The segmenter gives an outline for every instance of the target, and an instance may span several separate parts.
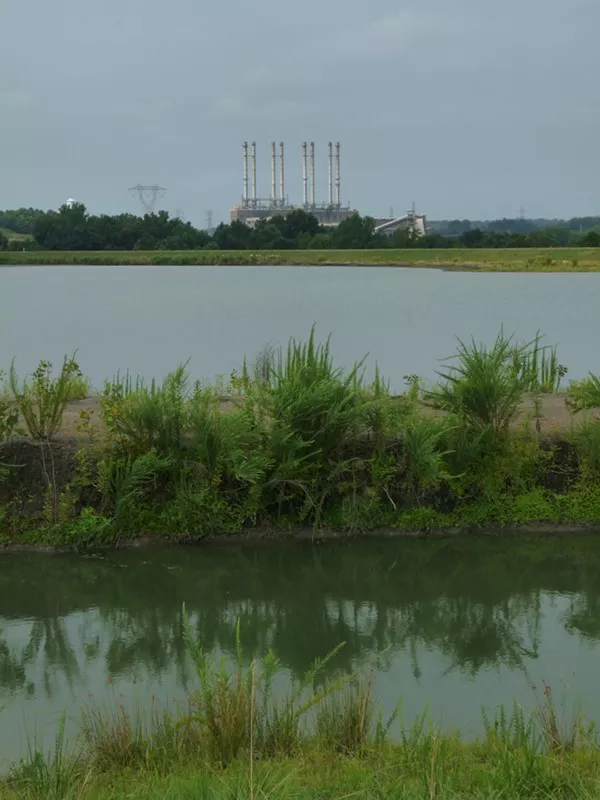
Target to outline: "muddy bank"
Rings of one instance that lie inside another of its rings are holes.
[[[81,551],[71,546],[56,546],[32,543],[0,542],[0,556],[27,553],[54,555],[64,555],[76,552],[85,552],[86,557],[93,558],[95,553],[124,550],[150,550],[155,547],[192,548],[226,548],[265,545],[283,541],[296,542],[307,542],[317,546],[321,543],[336,541],[341,542],[384,539],[425,540],[455,539],[461,537],[470,539],[475,538],[548,537],[600,536],[600,523],[570,523],[540,522],[502,528],[494,526],[467,529],[458,527],[406,530],[387,527],[359,533],[331,530],[312,530],[304,527],[283,532],[270,529],[254,530],[238,534],[220,535],[208,539],[184,538],[174,540],[166,536],[143,536],[133,539],[120,539],[112,542],[98,543]]]

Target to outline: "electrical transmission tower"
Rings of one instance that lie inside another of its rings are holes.
[[[165,188],[157,185],[143,185],[139,184],[132,187],[129,190],[133,197],[137,197],[146,213],[153,213],[154,211],[157,199],[164,197],[167,191]]]
[[[522,205],[519,210],[519,217],[520,221],[524,221],[525,220],[526,210],[523,205]]]
[[[211,210],[207,210],[206,215],[206,230],[210,233],[213,229],[213,211]]]

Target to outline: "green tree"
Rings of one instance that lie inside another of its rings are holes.
[[[332,236],[332,247],[342,249],[363,249],[368,247],[373,237],[375,222],[373,218],[369,217],[361,217],[357,212],[347,219],[342,221],[334,230]]]
[[[592,230],[585,234],[582,238],[580,242],[581,246],[586,247],[600,247],[600,234],[593,230]]]
[[[252,230],[246,225],[239,221],[235,221],[228,224],[220,224],[216,229],[213,235],[213,239],[221,250],[241,250],[249,248],[252,236]]]
[[[318,250],[331,248],[332,244],[332,237],[330,233],[320,232],[314,235],[310,241],[309,249]]]

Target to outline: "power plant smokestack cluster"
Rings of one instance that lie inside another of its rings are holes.
[[[280,142],[278,152],[276,141],[271,142],[271,184],[269,198],[260,198],[257,193],[257,167],[256,142],[248,143],[247,141],[243,143],[243,188],[241,208],[261,210],[272,209],[292,209],[297,207],[289,204],[285,191],[285,152],[284,143]],[[328,185],[327,202],[317,203],[315,142],[304,142],[301,146],[302,180],[302,209],[320,209],[341,210],[341,169],[340,158],[341,146],[339,142],[335,142],[335,153],[333,141],[328,143]],[[251,175],[251,192],[249,186],[250,180]],[[279,170],[279,181],[276,179]]]
[[[241,202],[232,208],[230,218],[232,222],[242,222],[251,226],[279,215],[284,216],[294,211],[302,210],[314,216],[322,227],[335,227],[358,212],[348,205],[341,205],[341,142],[327,142],[327,200],[321,201],[317,199],[318,189],[316,150],[314,141],[303,141],[300,146],[300,163],[296,162],[300,169],[295,174],[301,182],[302,201],[299,205],[289,201],[286,191],[286,178],[289,184],[289,171],[286,171],[284,143],[272,141],[270,148],[270,192],[259,197],[257,186],[257,143],[245,141],[243,145],[243,189]],[[400,229],[412,230],[417,236],[426,233],[426,215],[417,213],[413,211],[400,217],[376,219],[376,232],[389,235]]]

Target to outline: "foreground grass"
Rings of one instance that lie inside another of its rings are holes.
[[[21,252],[0,251],[0,265],[248,265],[285,266],[302,265],[343,265],[441,267],[448,269],[475,269],[496,272],[583,272],[600,270],[600,249],[592,248],[442,249],[414,249],[351,250],[221,251],[217,250],[187,251],[91,251],[84,252],[38,251]]]
[[[568,798],[590,800],[600,795],[600,760],[596,751],[587,750],[531,758],[525,750],[503,746],[493,750],[480,745],[465,746],[448,737],[439,737],[415,749],[389,748],[386,753],[367,754],[354,758],[314,753],[300,757],[256,764],[251,772],[248,762],[238,762],[223,770],[202,765],[180,765],[166,775],[151,771],[130,771],[109,773],[100,777],[86,776],[76,786],[40,792],[33,788],[7,788],[0,794],[2,798],[64,800],[113,800],[124,798],[131,800],[251,800],[288,800],[315,800],[353,798],[385,800],[451,800],[482,798],[513,800],[540,798]]]
[[[0,787],[1,800],[115,800],[119,798],[208,798],[212,800],[296,798],[302,800],[357,798],[415,799],[504,798],[511,800],[537,798],[598,798],[600,790],[600,752],[594,730],[579,723],[561,730],[551,703],[528,721],[516,705],[511,715],[500,709],[493,721],[488,723],[486,736],[476,742],[463,742],[459,733],[442,732],[420,721],[401,734],[398,744],[372,736],[356,735],[356,721],[361,717],[362,697],[355,697],[352,705],[347,704],[339,717],[329,717],[330,737],[315,735],[301,741],[291,740],[281,725],[273,753],[252,749],[251,728],[248,747],[248,720],[242,719],[239,753],[229,760],[217,759],[197,732],[190,742],[188,721],[171,724],[168,734],[164,725],[143,736],[138,727],[128,728],[116,717],[88,739],[86,751],[70,757],[61,748],[46,757],[39,752],[12,768]],[[227,690],[217,701],[235,701],[228,708],[228,736],[237,735],[239,692]],[[204,735],[214,736],[216,731],[204,728]],[[278,710],[285,719],[285,706]],[[203,717],[201,725],[211,721]]]

